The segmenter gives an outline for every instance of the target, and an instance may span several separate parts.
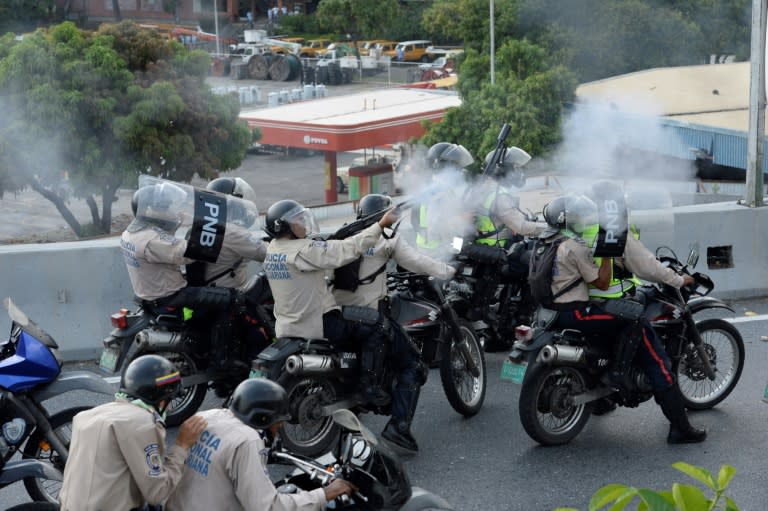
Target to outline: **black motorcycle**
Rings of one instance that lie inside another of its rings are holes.
[[[51,414],[42,403],[68,391],[83,390],[110,395],[115,391],[106,381],[94,374],[84,371],[61,371],[62,363],[55,340],[33,322],[7,298],[4,302],[12,321],[10,339],[0,345],[0,488],[21,480],[34,501],[57,503],[72,430],[72,420],[77,413],[91,408],[91,406],[67,408]],[[22,459],[12,459],[19,453]]]
[[[316,460],[274,446],[268,453],[269,462],[296,467],[294,471],[275,484],[279,492],[294,493],[299,489],[309,491],[325,486],[338,477],[349,481],[359,488],[350,496],[343,495],[327,505],[329,509],[423,511],[450,511],[454,509],[442,498],[418,487],[412,487],[399,457],[383,442],[364,426],[352,412],[342,409],[333,413],[332,420],[340,432],[339,439],[330,453]]]
[[[612,344],[587,336],[576,330],[553,328],[558,312],[541,308],[537,312],[533,330],[524,326],[518,328],[518,339],[502,371],[502,378],[521,384],[519,412],[523,427],[531,438],[544,445],[566,444],[581,431],[587,422],[597,399],[607,398],[620,405],[635,406],[652,397],[652,389],[640,367],[635,364],[630,370],[634,388],[630,395],[623,396],[601,382],[600,377],[610,365]],[[735,327],[723,319],[710,318],[697,321],[694,315],[702,311],[717,308],[734,310],[720,300],[707,296],[714,288],[712,280],[704,274],[690,272],[698,258],[697,251],[692,251],[687,264],[682,264],[669,248],[657,250],[657,258],[678,273],[693,275],[695,285],[680,289],[661,284],[639,287],[633,301],[624,305],[645,315],[658,334],[671,361],[686,407],[699,410],[712,408],[726,398],[734,389],[743,370],[745,354],[743,339]]]
[[[217,393],[223,397],[249,375],[251,359],[274,338],[274,321],[269,305],[272,299],[270,287],[265,275],[261,273],[252,277],[237,293],[238,297],[232,313],[235,326],[233,337],[229,342],[230,352],[236,354],[235,358],[243,363],[226,372],[214,371],[209,367],[210,335],[210,325],[187,322],[175,315],[154,315],[144,310],[138,300],[138,309],[132,314],[125,308],[110,317],[114,329],[103,341],[104,347],[100,360],[101,370],[113,373],[123,370],[133,359],[146,354],[159,354],[175,363],[182,375],[182,391],[167,408],[166,425],[177,426],[196,412],[203,401],[210,384],[217,388]],[[254,337],[260,337],[261,341],[258,346],[254,346]]]
[[[464,247],[455,259],[462,264],[462,272],[455,276],[450,285],[450,289],[458,298],[454,305],[460,317],[471,323],[480,338],[484,351],[491,352],[509,349],[514,342],[516,325],[529,325],[536,309],[530,294],[527,279],[527,266],[533,242],[529,240],[519,240],[511,245],[509,251],[497,246],[472,244]]]
[[[359,352],[340,349],[326,339],[281,338],[261,352],[255,361],[252,376],[265,376],[281,384],[286,390],[290,404],[291,418],[281,430],[281,438],[289,450],[308,456],[316,456],[327,451],[338,436],[339,430],[332,418],[333,412],[340,409],[350,409],[357,413],[370,412],[383,415],[390,415],[390,405],[372,406],[366,403],[359,391]],[[437,280],[408,273],[395,275],[389,278],[402,281],[390,298],[390,317],[412,335],[425,364],[429,365],[440,359],[442,383],[449,401],[456,411],[467,416],[477,414],[484,400],[486,383],[486,370],[484,354],[470,325],[456,317],[450,297],[444,294]],[[383,378],[385,388],[394,389],[395,375],[391,368],[385,367]],[[414,295],[412,288],[429,289],[434,301]],[[379,321],[378,312],[366,309],[374,314],[369,320],[373,323]],[[345,316],[350,310],[362,308],[345,308]]]

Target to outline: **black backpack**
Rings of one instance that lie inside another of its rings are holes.
[[[387,263],[384,263],[381,267],[371,274],[366,277],[361,279],[359,276],[360,267],[364,256],[360,256],[359,258],[349,263],[334,270],[333,284],[335,289],[344,290],[355,292],[360,285],[369,284],[373,282],[379,274],[386,270]]]
[[[571,283],[557,293],[553,295],[552,290],[552,279],[554,263],[558,248],[562,242],[568,239],[564,236],[557,236],[544,240],[540,239],[535,242],[530,259],[528,281],[532,298],[537,304],[545,307],[551,306],[556,298],[576,287],[581,280],[580,278]]]

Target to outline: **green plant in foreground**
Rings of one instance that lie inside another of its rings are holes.
[[[673,467],[701,483],[714,493],[713,499],[708,499],[701,489],[693,485],[674,483],[671,491],[656,491],[644,488],[637,488],[621,484],[608,484],[596,491],[589,502],[589,511],[599,511],[605,509],[609,511],[622,511],[637,497],[639,501],[635,510],[640,511],[739,511],[738,507],[731,498],[724,495],[725,491],[736,472],[735,468],[726,464],[721,466],[716,481],[711,473],[704,468],[677,461]],[[559,508],[554,511],[579,511],[572,508]]]

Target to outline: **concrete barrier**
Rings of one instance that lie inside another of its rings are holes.
[[[45,244],[0,246],[0,299],[9,296],[34,321],[53,336],[61,346],[63,356],[68,360],[83,360],[95,358],[101,351],[101,340],[111,331],[109,316],[122,307],[134,308],[133,294],[119,248],[118,237],[103,240]],[[701,258],[696,270],[710,275],[716,286],[713,295],[730,299],[765,295],[768,288],[768,236],[768,208],[750,209],[731,202],[674,207],[674,240],[655,239],[651,232],[641,238],[651,250],[659,244],[669,245],[681,259],[686,259],[690,244],[699,243]],[[352,218],[352,206],[348,203],[315,210],[321,223],[339,225]],[[0,316],[0,335],[6,335],[11,325],[4,311]],[[258,264],[251,263],[251,271],[258,271]]]

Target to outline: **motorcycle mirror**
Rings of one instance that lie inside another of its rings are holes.
[[[454,237],[453,239],[452,246],[453,250],[457,253],[460,253],[462,249],[464,241],[463,238],[459,237]]]
[[[687,265],[694,269],[698,262],[699,258],[699,246],[698,242],[691,246],[687,262]]]

